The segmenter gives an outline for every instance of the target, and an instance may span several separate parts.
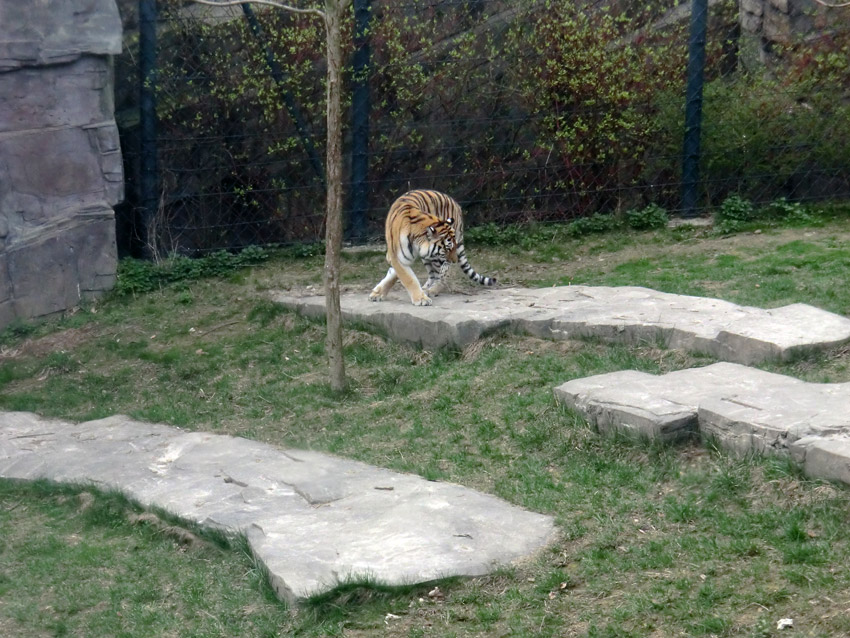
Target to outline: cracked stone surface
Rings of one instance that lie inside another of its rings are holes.
[[[722,362],[716,364],[658,375],[629,370],[572,380],[553,389],[556,400],[580,412],[603,433],[618,430],[649,437],[672,440],[696,433],[715,440],[723,447],[740,454],[752,453],[787,454],[802,466],[808,476],[850,483],[850,383],[818,384],[737,364]]]
[[[179,430],[169,426],[139,422],[121,415],[79,424],[20,412],[0,412],[0,477],[29,480],[44,478],[60,482],[93,484],[103,489],[117,489],[147,507],[155,506],[202,525],[244,533],[256,557],[265,565],[278,596],[293,601],[327,590],[348,579],[368,577],[387,584],[410,584],[444,577],[482,575],[499,566],[526,559],[555,539],[554,519],[509,504],[497,498],[454,484],[427,480],[312,451],[279,449],[259,442],[229,436]]]
[[[365,293],[348,293],[340,296],[344,319],[369,325],[387,334],[389,338],[430,348],[449,346],[463,347],[495,330],[506,330],[554,339],[589,337],[629,344],[662,343],[665,347],[709,354],[724,361],[749,364],[771,359],[787,359],[802,350],[829,347],[850,340],[850,319],[804,304],[795,304],[769,310],[739,305],[721,300],[663,293],[640,287],[608,287],[563,286],[537,289],[515,288],[485,289],[473,295],[446,294],[438,297],[430,307],[413,307],[404,291],[397,286],[383,302],[370,302]],[[276,291],[271,299],[308,316],[321,317],[325,314],[324,296],[296,297]]]

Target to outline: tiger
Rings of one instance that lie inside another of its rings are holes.
[[[478,274],[467,261],[463,241],[462,207],[451,197],[435,190],[412,190],[400,196],[391,206],[386,219],[385,228],[387,247],[386,259],[390,267],[385,277],[374,287],[369,296],[370,301],[382,301],[399,278],[409,294],[412,304],[418,306],[428,306],[432,304],[431,296],[437,296],[446,287],[443,279],[451,263],[458,263],[465,274],[475,282],[485,286],[496,285],[496,278]],[[428,270],[428,280],[421,286],[411,267],[417,258],[421,258]]]

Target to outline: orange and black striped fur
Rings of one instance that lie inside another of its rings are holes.
[[[414,305],[432,305],[431,297],[439,294],[445,286],[443,279],[451,263],[458,263],[465,274],[474,281],[486,286],[493,286],[497,279],[478,274],[467,261],[463,244],[462,211],[456,201],[447,195],[433,190],[413,190],[399,197],[391,206],[386,221],[387,261],[391,265],[384,279],[376,285],[369,295],[371,301],[380,301],[385,297],[396,281],[400,279]],[[411,267],[418,257],[424,262],[428,271],[428,278],[425,285],[421,286]]]

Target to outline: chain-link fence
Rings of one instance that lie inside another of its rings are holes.
[[[684,147],[691,5],[619,1],[582,4],[567,0],[402,0],[355,0],[344,43],[351,61],[344,93],[348,96],[345,139],[349,237],[380,237],[386,208],[401,192],[421,186],[450,192],[464,207],[468,224],[567,221],[597,213],[619,214],[655,203],[672,214],[705,212],[734,192],[756,203],[848,198],[850,191],[850,16],[812,6],[809,13],[793,7],[784,15],[790,30],[767,38],[767,12],[755,26],[734,0],[710,1],[699,92],[697,156]],[[156,131],[144,145],[143,127],[128,117],[121,123],[128,176],[125,235],[155,255],[319,240],[323,236],[325,107],[324,25],[314,17],[249,6],[214,8],[176,0],[158,2],[156,58],[142,86],[155,97]],[[138,83],[145,53],[131,50],[117,69],[119,86]],[[155,172],[153,196],[142,192],[144,167]],[[691,202],[683,204],[683,182],[692,181]],[[688,154],[699,175],[682,174]]]

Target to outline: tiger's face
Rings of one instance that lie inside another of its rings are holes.
[[[452,217],[447,219],[438,221],[428,227],[428,237],[433,243],[432,251],[442,256],[450,262],[455,264],[458,260],[457,251],[457,244]]]

